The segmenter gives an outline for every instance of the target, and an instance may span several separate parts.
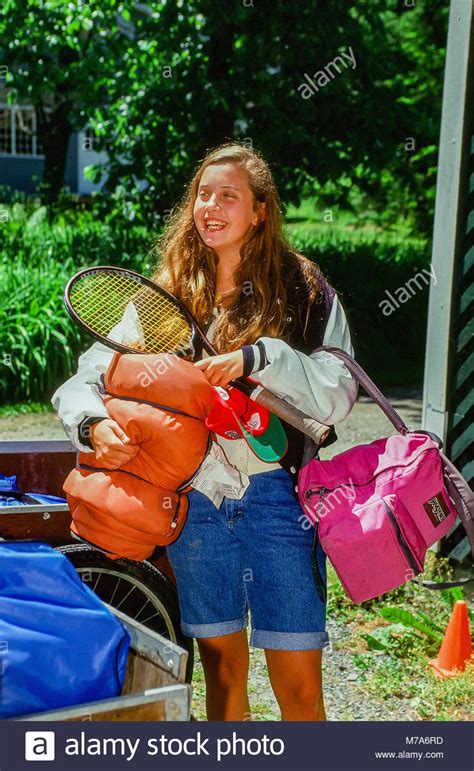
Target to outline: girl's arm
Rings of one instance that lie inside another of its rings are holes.
[[[109,417],[97,388],[101,374],[105,373],[114,355],[115,351],[100,343],[95,343],[78,359],[78,371],[55,392],[51,401],[59,416],[71,443],[78,449],[85,452],[92,452],[92,444],[87,442],[91,427],[97,418],[101,420]],[[121,319],[110,332],[111,338],[118,342],[143,341],[136,311],[132,303],[128,304]],[[110,436],[108,451],[114,451],[114,437]],[[117,425],[113,430],[119,438],[125,436]]]
[[[79,429],[82,421],[88,418],[109,418],[108,413],[97,388],[100,375],[105,372],[115,352],[100,343],[96,343],[78,358],[78,372],[57,389],[53,396],[51,401],[61,420],[67,435],[73,445],[78,449],[85,452],[92,452],[91,446],[85,444],[80,435]]]
[[[293,349],[285,342],[277,338],[261,337],[255,345],[243,347],[252,350],[247,352],[255,358],[250,377],[262,386],[325,425],[333,425],[343,420],[350,412],[357,398],[358,384],[352,377],[343,362],[332,354],[323,351],[307,355]],[[347,319],[338,298],[335,294],[326,326],[322,345],[340,347],[353,356],[353,351]]]

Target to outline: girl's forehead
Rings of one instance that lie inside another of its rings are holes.
[[[201,177],[200,183],[200,187],[206,186],[217,186],[215,187],[230,186],[235,187],[239,189],[248,188],[248,184],[247,175],[243,168],[235,164],[226,163],[207,166]]]

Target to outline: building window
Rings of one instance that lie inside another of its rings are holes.
[[[10,156],[33,157],[43,156],[43,148],[37,136],[36,116],[34,108],[15,105],[6,105],[4,104],[0,106],[0,154]]]
[[[5,154],[11,154],[11,137],[12,132],[11,129],[11,111],[1,106],[0,111],[0,153]]]

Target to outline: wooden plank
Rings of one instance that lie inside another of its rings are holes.
[[[9,540],[25,539],[43,541],[53,546],[57,546],[73,542],[73,539],[70,534],[71,515],[67,506],[65,510],[51,512],[50,508],[44,512],[31,512],[12,513],[11,509],[0,510],[0,537]]]
[[[112,613],[120,620],[130,634],[132,654],[132,663],[129,675],[135,683],[139,682],[140,676],[154,678],[155,674],[145,673],[143,666],[144,661],[154,665],[162,679],[162,684],[173,682],[184,683],[188,656],[187,651],[136,621],[111,606],[107,606]]]
[[[0,507],[0,516],[3,516],[9,513],[12,514],[17,514],[40,513],[43,519],[49,519],[49,517],[44,517],[44,514],[49,514],[57,512],[69,512],[69,506],[63,503],[49,504],[42,504],[38,503],[36,504],[31,504]]]
[[[3,474],[16,476],[18,488],[23,492],[35,492],[49,494],[64,497],[63,485],[66,478],[76,464],[76,452],[66,451],[62,447],[43,450],[41,446],[52,444],[48,442],[5,442],[0,442],[0,466]],[[66,443],[60,442],[61,446]]]
[[[67,452],[76,454],[77,450],[68,440],[57,439],[52,440],[4,440],[0,441],[0,454],[21,454],[23,455],[33,453],[63,453]]]
[[[185,684],[176,685],[153,689],[141,694],[128,695],[67,708],[13,718],[24,722],[41,721],[64,721],[68,722],[85,721],[122,721],[189,720],[190,716],[191,692],[190,686]]]

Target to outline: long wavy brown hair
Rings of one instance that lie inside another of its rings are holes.
[[[172,212],[163,233],[154,248],[159,264],[153,279],[177,297],[191,312],[201,326],[209,322],[215,302],[218,254],[203,242],[194,223],[193,210],[203,172],[210,165],[233,163],[245,170],[256,210],[259,203],[266,202],[265,218],[250,229],[240,251],[241,261],[234,276],[237,289],[231,302],[218,317],[213,337],[213,344],[220,353],[236,350],[264,336],[288,339],[292,329],[289,319],[295,319],[297,308],[289,317],[288,288],[291,281],[303,280],[307,287],[310,303],[315,302],[319,292],[319,284],[314,272],[314,264],[290,247],[282,233],[282,217],[278,193],[269,166],[260,154],[240,144],[232,143],[222,145],[209,152],[198,168],[181,202]]]

